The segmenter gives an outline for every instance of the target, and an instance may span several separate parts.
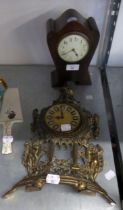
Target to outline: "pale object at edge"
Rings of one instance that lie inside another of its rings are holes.
[[[12,127],[14,123],[22,123],[23,121],[23,119],[21,107],[19,93],[18,88],[8,88],[5,92],[3,99],[0,115],[0,124],[4,125],[3,126],[3,140],[4,139],[4,137],[8,137],[8,141],[12,135],[11,135]],[[7,148],[7,146],[8,142],[6,142],[5,144],[4,140],[3,142],[2,154],[8,154],[12,153],[12,146],[10,150],[8,147],[8,151],[4,152],[5,150],[4,146],[5,147]],[[9,144],[9,145],[12,143],[10,140]]]

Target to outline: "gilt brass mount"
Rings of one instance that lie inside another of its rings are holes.
[[[8,86],[4,79],[0,78],[0,101],[2,101],[5,90],[9,87]]]
[[[27,171],[27,176],[14,185],[8,192],[3,195],[4,198],[8,197],[11,193],[15,191],[18,187],[25,186],[26,191],[30,191],[41,190],[46,182],[46,178],[47,174],[58,174],[60,177],[60,184],[65,184],[70,185],[76,189],[79,192],[85,191],[98,193],[104,197],[110,204],[116,204],[112,199],[102,187],[95,181],[97,176],[103,169],[103,150],[99,144],[94,145],[94,144],[90,142],[93,139],[97,138],[99,134],[99,119],[98,115],[94,114],[94,115],[87,111],[80,108],[80,104],[74,99],[72,90],[68,88],[62,88],[60,96],[57,100],[53,102],[53,105],[43,110],[39,114],[38,110],[33,110],[33,121],[31,125],[32,130],[34,134],[34,138],[28,142],[24,144],[24,151],[23,155],[22,162],[25,167]],[[65,148],[67,151],[70,150],[70,159],[60,159],[56,158],[55,153],[55,149],[59,150]],[[50,111],[51,118],[53,122],[51,126],[47,125],[46,117]],[[68,126],[69,123],[69,129],[62,130],[60,126],[61,122]],[[77,114],[78,118],[75,122],[74,127],[70,126],[76,117]],[[67,107],[64,109],[59,108],[59,104],[63,104]],[[68,107],[72,107],[69,112]],[[57,107],[56,111],[52,108]],[[56,122],[58,126],[54,126]]]

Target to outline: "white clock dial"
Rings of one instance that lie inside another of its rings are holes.
[[[61,58],[65,61],[70,62],[76,62],[80,60],[85,57],[88,52],[89,48],[89,46],[88,42],[86,38],[80,35],[76,34],[71,34],[73,35],[69,35],[63,38],[60,42],[58,46],[58,53]]]

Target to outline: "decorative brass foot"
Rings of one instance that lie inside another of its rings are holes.
[[[83,179],[78,178],[71,176],[60,176],[60,184],[64,184],[72,186],[79,192],[88,191],[98,193],[106,199],[109,204],[114,205],[115,205],[115,202],[107,193],[99,184],[94,181]],[[46,184],[46,179],[45,177],[37,176],[34,176],[30,177],[25,177],[14,185],[11,189],[2,196],[2,198],[7,198],[13,193],[20,187],[21,187],[25,186],[25,190],[29,192],[40,190],[43,188],[44,184]]]

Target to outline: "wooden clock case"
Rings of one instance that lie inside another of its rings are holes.
[[[48,20],[47,25],[47,38],[48,46],[56,68],[51,74],[52,85],[53,87],[57,87],[65,85],[67,81],[72,81],[80,85],[90,85],[91,81],[90,76],[88,71],[88,67],[95,51],[98,43],[100,34],[95,21],[94,18],[90,17],[86,19],[75,10],[71,9],[69,9],[64,12],[59,18],[55,20],[51,19]],[[58,45],[61,40],[62,39],[69,34],[80,34],[84,35],[88,38],[89,46],[89,50],[87,54],[84,58],[77,62],[71,63],[67,62],[60,58],[58,54]],[[69,64],[79,64],[79,70],[77,71],[67,71],[66,69],[66,65]]]

